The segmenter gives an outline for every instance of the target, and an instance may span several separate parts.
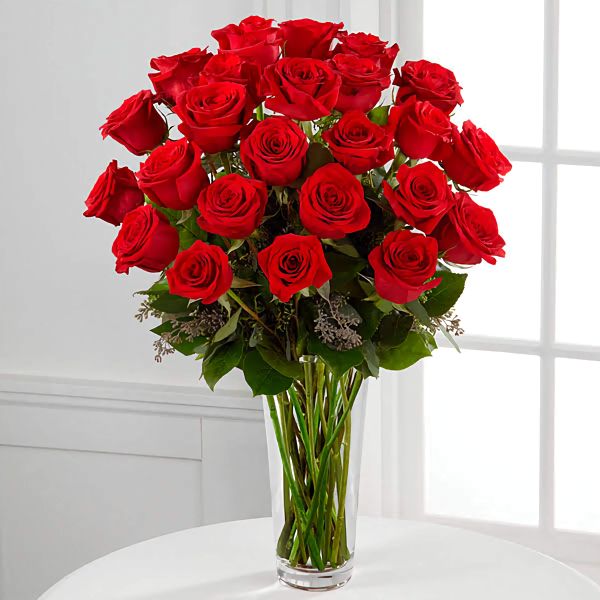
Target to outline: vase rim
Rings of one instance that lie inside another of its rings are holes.
[[[316,355],[305,354],[307,355],[302,355],[299,359],[300,364],[301,363],[315,363],[318,361],[319,357]]]

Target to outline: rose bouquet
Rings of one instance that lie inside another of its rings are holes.
[[[435,333],[440,332],[451,340],[462,331],[453,310],[468,277],[460,268],[505,255],[493,212],[474,201],[472,192],[494,189],[512,167],[489,136],[468,120],[460,131],[449,116],[462,101],[461,88],[451,70],[421,59],[392,70],[399,48],[367,33],[347,33],[340,24],[301,19],[280,23],[254,16],[212,32],[219,51],[195,48],[177,55],[153,58],[149,77],[155,90],[136,93],[111,114],[100,130],[143,159],[136,174],[112,161],[90,192],[85,213],[121,227],[112,246],[118,274],[135,267],[160,275],[145,292],[138,320],[151,316],[161,320],[155,328],[157,360],[175,351],[201,359],[202,376],[212,390],[227,372],[240,368],[254,395],[264,395],[272,462],[272,484],[279,576],[286,582],[306,589],[342,585],[350,576],[354,543],[363,381],[384,369],[403,370],[436,349]]]

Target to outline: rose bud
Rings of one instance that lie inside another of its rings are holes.
[[[454,196],[443,171],[431,162],[424,162],[411,167],[402,164],[395,175],[399,185],[394,190],[386,180],[383,184],[383,192],[395,215],[404,222],[429,235],[447,212],[451,209],[455,202]]]
[[[178,254],[172,267],[166,271],[166,275],[170,293],[176,295],[195,300],[201,299],[203,304],[209,304],[213,303],[229,290],[233,279],[233,271],[228,262],[227,254],[220,247],[197,240],[187,249],[182,251]]]
[[[178,96],[185,91],[198,84],[198,78],[204,66],[212,55],[207,49],[193,48],[185,52],[171,56],[161,56],[151,59],[149,66],[159,72],[147,74],[150,79],[159,98],[169,104],[174,105]]]
[[[209,185],[209,179],[202,165],[202,151],[193,143],[188,143],[187,139],[183,138],[175,141],[167,141],[165,145],[158,148],[152,152],[145,162],[141,163],[139,172],[137,173],[140,187],[147,196],[158,205],[175,210],[184,210],[192,208],[196,203],[200,190]]]
[[[306,18],[285,21],[280,23],[280,27],[283,37],[283,52],[286,57],[307,57],[311,58],[324,59],[329,57],[331,45],[338,31],[343,27],[343,23],[321,22]]]
[[[262,74],[260,67],[254,63],[244,60],[235,54],[217,54],[208,60],[200,76],[199,83],[202,84],[227,81],[237,83],[245,87],[253,106],[260,104],[264,100],[260,90],[260,81]]]
[[[370,209],[365,199],[362,185],[352,174],[339,164],[331,163],[321,167],[312,175],[307,178],[300,191],[300,204],[299,213],[302,224],[311,233],[321,238],[338,239],[344,237],[348,234],[364,229],[370,221]]]
[[[274,19],[267,19],[257,16],[250,16],[241,21],[239,25],[231,24],[211,32],[212,37],[218,41],[220,53],[231,54],[236,54],[241,58],[255,63],[263,67],[267,66],[275,62],[279,56],[281,40],[281,31],[272,25]]]
[[[363,58],[369,58],[374,60],[389,73],[399,51],[399,48],[397,44],[387,47],[388,42],[382,40],[375,35],[363,32],[351,33],[343,31],[338,34],[339,45],[334,48],[334,53],[349,54],[353,54]]]
[[[270,110],[281,113],[291,118],[303,121],[313,120],[330,114],[337,101],[341,83],[341,79],[324,61],[308,58],[283,58],[266,69],[263,76],[263,90],[267,99],[264,105]]]
[[[240,155],[242,162],[251,176],[260,179],[268,185],[281,186],[287,185],[295,181],[301,174],[305,163],[308,149],[308,141],[305,134],[297,124],[287,117],[269,117],[263,121],[259,122],[247,138],[242,139],[240,146]]]
[[[396,103],[400,104],[410,97],[415,96],[417,100],[427,101],[448,115],[453,111],[456,106],[462,104],[461,87],[458,83],[453,72],[436,63],[425,60],[408,61],[401,67],[400,71],[395,70],[396,75],[393,84],[399,86],[396,97]]]
[[[332,272],[326,261],[322,246],[317,237],[292,234],[277,236],[272,244],[258,253],[258,262],[269,283],[270,291],[283,302],[288,302],[294,294],[311,286],[319,288],[332,278]]]
[[[154,106],[152,93],[148,90],[144,90],[125,100],[121,106],[115,110],[108,116],[105,124],[99,127],[104,140],[108,135],[123,145],[134,154],[140,156],[152,150],[161,144],[167,135],[167,125],[163,117]]]
[[[437,265],[438,247],[436,239],[402,229],[390,232],[386,235],[381,245],[373,249],[367,258],[374,270],[375,278],[375,288],[380,297],[398,304],[403,304],[418,299],[423,292],[433,288],[439,284],[441,279],[426,281],[435,275]]]
[[[452,142],[447,146],[441,163],[449,178],[458,184],[477,191],[487,191],[499,185],[503,181],[503,177],[511,170],[512,166],[508,159],[504,156],[490,136],[481,129],[476,127],[471,121],[464,121],[461,134],[454,126],[453,131]]]
[[[378,65],[377,61],[370,58],[364,58],[351,54],[336,54],[331,62],[332,69],[339,74],[342,81],[338,98],[335,108],[342,113],[351,110],[358,110],[366,113],[375,106],[381,97],[382,91],[390,86],[390,74],[389,69],[383,68]]]
[[[127,213],[144,203],[144,196],[137,183],[134,173],[127,167],[118,168],[117,161],[113,160],[98,178],[91,191],[85,203],[87,208],[83,215],[87,217],[96,217],[116,226],[120,224]]]
[[[370,121],[364,113],[359,111],[349,111],[330,129],[323,132],[323,139],[327,144],[334,158],[353,174],[362,174],[372,169],[383,165],[394,158],[393,138],[386,128],[380,126]]]
[[[402,104],[391,108],[389,116],[388,125],[393,132],[397,144],[405,155],[413,159],[430,158],[436,161],[439,157],[441,149],[444,144],[450,141],[451,137],[452,127],[448,116],[430,103],[419,101],[413,96]]]
[[[179,249],[179,236],[176,228],[171,226],[166,216],[150,205],[145,205],[137,208],[127,214],[112,247],[112,251],[116,258],[116,273],[129,273],[130,267],[136,267],[149,272],[159,272],[166,268],[174,259]]]
[[[217,82],[209,84],[197,86],[183,93],[179,98],[173,110],[183,120],[178,129],[191,141],[196,142],[205,153],[212,154],[231,149],[235,144],[243,127],[248,123],[252,114],[252,107],[248,101],[246,90],[242,85],[230,82]]]
[[[242,239],[248,237],[260,224],[263,217],[268,197],[267,186],[261,181],[246,178],[234,173],[220,177],[200,192],[198,200],[198,207],[200,214],[197,220],[199,226],[206,231],[232,239]]]
[[[440,251],[444,253],[443,258],[450,262],[462,265],[470,265],[479,264],[483,260],[491,264],[496,264],[495,256],[504,258],[505,254],[504,248],[505,242],[498,232],[498,226],[493,211],[475,203],[467,193],[459,191],[456,195],[456,205],[444,218],[432,234],[438,241]]]

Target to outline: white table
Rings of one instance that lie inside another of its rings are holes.
[[[324,597],[374,600],[600,600],[600,588],[582,575],[554,560],[520,546],[463,530],[435,525],[394,520],[364,518],[359,521],[356,565],[353,578],[344,588],[328,593]],[[65,578],[43,595],[40,600],[266,600],[284,598],[313,598],[309,593],[285,588],[275,581],[271,519],[257,519],[201,527],[160,537],[123,549],[89,564]]]

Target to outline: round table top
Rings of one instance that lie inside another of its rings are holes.
[[[552,559],[518,545],[464,530],[431,524],[387,519],[361,518],[359,521],[354,576],[345,587],[330,593],[347,599],[472,600],[600,600],[600,588],[576,571]],[[40,600],[229,600],[256,599],[265,600],[306,596],[306,592],[285,588],[275,580],[271,519],[255,519],[200,527],[163,536],[122,549],[87,565],[63,579],[43,595]]]

